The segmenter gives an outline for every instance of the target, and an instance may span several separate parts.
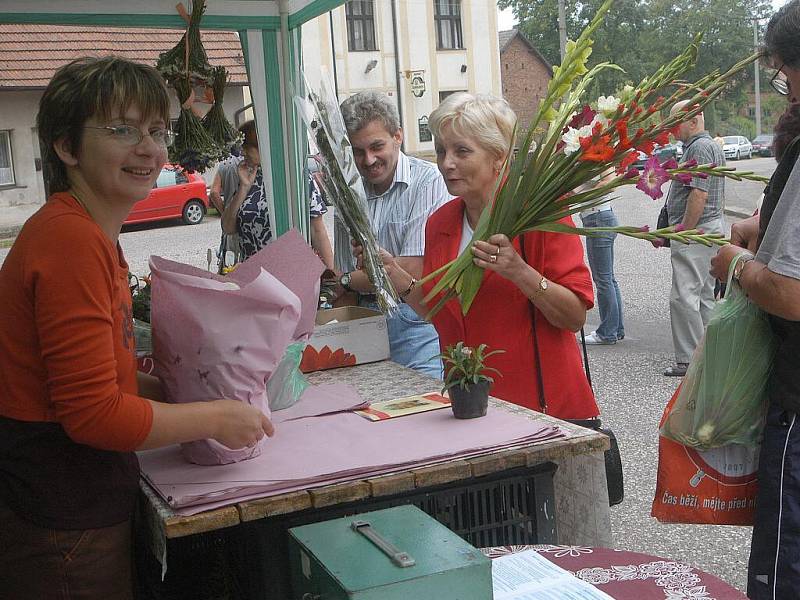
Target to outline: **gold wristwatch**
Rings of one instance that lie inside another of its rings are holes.
[[[534,298],[542,294],[547,290],[549,285],[549,281],[543,276],[542,276],[538,284],[538,289],[534,293]]]
[[[752,255],[745,255],[740,257],[734,268],[732,277],[735,282],[739,283],[745,266],[749,262],[755,260],[755,257]]]

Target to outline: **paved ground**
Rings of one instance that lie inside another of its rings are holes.
[[[718,576],[740,589],[744,587],[750,533],[748,528],[709,526],[661,525],[649,516],[655,484],[657,461],[657,424],[665,405],[678,383],[675,379],[662,376],[661,371],[673,360],[668,307],[670,280],[669,250],[654,249],[644,242],[623,238],[616,243],[617,276],[625,303],[626,339],[615,346],[590,347],[590,363],[604,422],[616,432],[620,444],[626,477],[626,498],[624,503],[612,509],[613,542],[618,547],[682,560]],[[198,226],[165,225],[132,228],[121,235],[121,241],[133,273],[146,274],[148,256],[153,253],[205,268],[207,248],[217,248],[220,228],[218,218],[208,218]],[[635,190],[624,190],[615,208],[622,223],[634,225],[654,224],[661,205]],[[756,183],[728,184],[728,207],[746,214],[751,214],[761,189]],[[774,159],[754,159],[733,164],[738,168],[758,171],[768,176],[774,167]],[[587,332],[592,331],[598,320],[596,310],[590,313]],[[9,250],[0,250],[0,263]]]

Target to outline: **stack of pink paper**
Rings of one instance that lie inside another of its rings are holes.
[[[472,457],[496,450],[554,439],[564,435],[558,428],[533,421],[523,416],[490,407],[486,417],[469,420],[456,420],[448,408],[382,421],[369,421],[351,411],[366,405],[354,389],[344,383],[310,387],[296,406],[273,414],[276,431],[258,457],[238,463],[218,466],[204,466],[189,464],[183,459],[177,446],[139,453],[143,474],[158,492],[178,513],[187,515],[240,501],[379,475],[400,470],[457,459]]]

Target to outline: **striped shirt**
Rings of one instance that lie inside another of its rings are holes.
[[[380,246],[395,256],[423,256],[425,247],[425,225],[428,218],[437,208],[451,199],[442,176],[434,164],[414,157],[410,157],[400,152],[392,183],[386,192],[376,196],[365,181],[367,197],[367,216]],[[354,271],[355,265],[349,234],[343,222],[335,212],[335,267],[342,272]]]

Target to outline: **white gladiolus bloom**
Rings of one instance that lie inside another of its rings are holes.
[[[579,130],[570,127],[567,132],[561,137],[565,145],[563,149],[564,153],[568,156],[580,149],[580,144],[579,140],[581,136]]]
[[[619,99],[613,96],[600,96],[597,103],[598,111],[604,113],[609,114],[613,114],[617,109],[620,103]]]

